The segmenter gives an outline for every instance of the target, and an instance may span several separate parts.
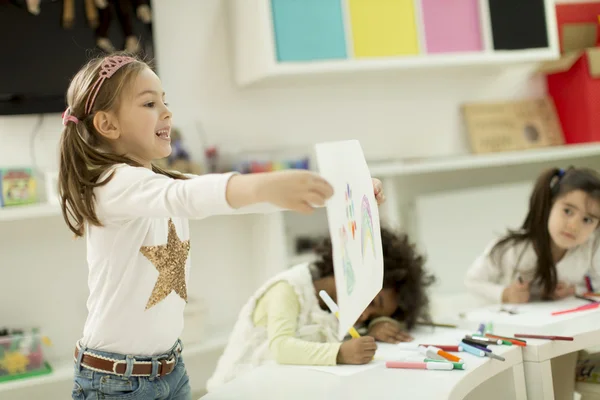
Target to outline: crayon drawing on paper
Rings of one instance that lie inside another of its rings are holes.
[[[338,335],[341,339],[382,288],[383,278],[383,256],[378,207],[375,199],[372,180],[359,142],[355,140],[317,144],[316,149],[317,160],[320,174],[333,186],[334,194],[326,203],[327,216],[333,251],[334,272],[336,280],[337,300],[340,311]]]

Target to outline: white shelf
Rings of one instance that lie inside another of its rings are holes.
[[[271,0],[233,0],[229,9],[233,42],[235,77],[238,85],[245,86],[292,77],[308,77],[329,74],[353,74],[373,72],[415,70],[432,68],[467,67],[473,66],[502,67],[513,64],[530,63],[534,64],[559,58],[559,53],[554,0],[545,0],[546,21],[548,44],[547,48],[516,50],[494,50],[493,44],[490,18],[486,0],[481,0],[480,16],[483,50],[479,52],[460,52],[440,54],[427,53],[424,48],[426,41],[420,10],[416,7],[415,12],[420,50],[418,55],[401,55],[389,57],[355,58],[353,52],[351,23],[347,9],[344,18],[347,59],[318,60],[303,62],[279,62],[276,47],[275,26],[272,13]]]
[[[238,83],[245,86],[269,79],[288,77],[296,77],[312,75],[339,74],[366,72],[379,72],[437,68],[496,66],[502,67],[508,65],[527,63],[537,63],[556,59],[560,56],[556,50],[545,48],[524,50],[469,53],[460,53],[438,54],[385,58],[352,59],[308,62],[292,62],[274,63],[261,73],[239,77]]]
[[[53,217],[61,215],[61,210],[59,206],[45,203],[38,203],[40,204],[24,205],[0,208],[0,221],[13,221],[34,218]]]
[[[36,377],[22,379],[1,383],[0,384],[0,393],[13,391],[26,388],[30,388],[34,386],[46,385],[63,382],[69,380],[73,380],[73,375],[74,367],[72,362],[59,364],[58,366],[53,368],[53,372],[49,374]]]
[[[453,157],[445,157],[415,161],[399,161],[369,164],[371,175],[377,177],[414,175],[432,173],[446,172],[470,169],[477,169],[536,163],[541,162],[556,161],[576,159],[581,157],[600,156],[600,143],[587,144],[567,145],[530,150],[474,155],[469,155]]]

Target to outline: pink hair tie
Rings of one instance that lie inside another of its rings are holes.
[[[136,61],[135,58],[123,56],[108,56],[102,61],[98,78],[93,85],[85,105],[85,114],[89,115],[93,107],[95,100],[102,85],[105,80],[110,78],[123,66]]]
[[[71,110],[69,106],[63,113],[62,116],[63,125],[66,126],[68,122],[72,122],[76,124],[79,122],[79,119],[72,115],[71,114]]]

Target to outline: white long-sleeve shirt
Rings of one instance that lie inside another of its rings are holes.
[[[526,240],[519,243],[509,242],[495,252],[493,257],[489,254],[499,240],[494,240],[474,262],[468,271],[464,280],[466,287],[472,293],[494,303],[501,303],[503,290],[517,279],[520,274],[525,281],[533,280],[535,273],[537,260],[537,256],[531,242]],[[600,253],[598,249],[600,245],[600,235],[594,234],[587,242],[568,251],[556,265],[558,281],[576,285],[577,294],[587,292],[584,275],[589,274],[594,288],[600,288]],[[532,293],[541,293],[541,288],[532,287]]]
[[[103,351],[137,355],[153,355],[162,354],[173,346],[183,330],[183,310],[186,303],[186,286],[189,276],[190,260],[186,248],[189,238],[188,218],[198,219],[220,214],[266,211],[270,208],[262,205],[234,210],[226,201],[226,187],[232,174],[214,174],[194,177],[187,180],[176,180],[153,172],[149,169],[122,164],[115,167],[112,179],[105,185],[94,189],[96,213],[103,226],[86,225],[87,258],[89,270],[88,284],[90,292],[87,304],[88,314],[81,343],[87,347]],[[170,259],[163,267],[169,270],[159,279],[159,260]],[[169,278],[169,273],[179,277],[174,280]]]

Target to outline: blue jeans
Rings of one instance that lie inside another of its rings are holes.
[[[192,400],[191,389],[183,360],[177,349],[178,344],[182,348],[180,340],[172,349],[165,354],[152,357],[138,357],[98,351],[82,347],[79,352],[79,359],[75,362],[74,383],[72,395],[73,400],[90,400],[94,399],[117,400]],[[112,359],[121,360],[153,361],[153,370],[158,372],[159,360],[168,359],[175,355],[177,364],[171,373],[162,377],[142,377],[132,376],[126,372],[123,376],[94,371],[81,365],[81,357],[84,351]]]

